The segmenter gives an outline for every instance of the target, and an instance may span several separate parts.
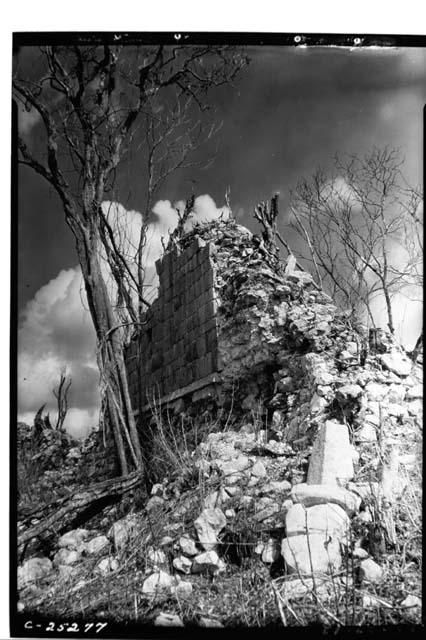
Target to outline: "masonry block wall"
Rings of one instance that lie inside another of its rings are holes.
[[[126,351],[126,363],[129,379],[132,405],[135,411],[149,404],[153,400],[170,401],[191,390],[193,386],[202,387],[217,370],[217,335],[216,302],[214,284],[214,266],[211,258],[212,246],[196,236],[185,250],[176,246],[165,254],[156,264],[159,281],[158,296],[144,317],[145,323],[139,334],[133,337]]]

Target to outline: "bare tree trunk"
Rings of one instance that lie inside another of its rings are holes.
[[[383,286],[383,292],[385,299],[387,313],[388,319],[388,327],[391,333],[394,334],[395,332],[394,324],[393,319],[393,314],[391,301],[388,289],[387,288],[386,283],[384,283]]]
[[[423,341],[423,328],[417,340],[414,348],[411,354],[411,357],[414,362],[416,362],[419,354],[422,347]]]
[[[142,469],[142,460],[141,447],[131,406],[127,377],[124,364],[121,345],[112,308],[99,262],[99,253],[94,249],[96,235],[89,250],[86,241],[84,247],[77,245],[89,307],[96,331],[100,353],[99,363],[101,370],[101,375],[105,376],[109,386],[105,390],[107,397],[108,414],[110,419],[115,441],[122,474],[128,473],[128,467],[123,438],[123,429],[128,425],[131,444],[135,458],[137,468]]]
[[[41,520],[18,535],[18,548],[22,548],[28,542],[48,530],[52,531],[63,530],[68,523],[69,518],[72,522],[85,509],[106,497],[119,496],[140,486],[142,479],[139,472],[134,473],[95,484],[88,487],[81,487],[56,503],[44,505],[40,510],[34,511],[23,520],[22,524],[36,520]],[[51,509],[51,507],[59,507]]]

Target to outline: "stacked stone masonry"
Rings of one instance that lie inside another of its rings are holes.
[[[216,300],[214,286],[214,267],[211,257],[211,246],[196,236],[185,251],[176,246],[166,253],[156,264],[159,281],[159,295],[145,315],[142,331],[131,340],[126,352],[126,363],[129,379],[132,404],[135,410],[157,402],[194,384],[210,377],[217,369],[217,341]]]

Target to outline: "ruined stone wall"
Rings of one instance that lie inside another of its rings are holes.
[[[153,401],[167,402],[199,388],[211,382],[217,369],[217,339],[216,306],[214,283],[214,267],[211,257],[211,246],[196,236],[186,248],[175,246],[156,263],[159,280],[158,297],[146,313],[144,326],[139,334],[134,336],[126,352],[126,363],[129,379],[132,405],[137,412],[140,400],[142,408]]]

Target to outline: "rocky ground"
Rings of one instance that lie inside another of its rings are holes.
[[[59,617],[73,616],[149,623],[160,626],[249,627],[323,625],[327,627],[421,623],[422,524],[421,520],[422,370],[389,335],[380,330],[369,335],[338,310],[307,273],[294,269],[290,260],[278,270],[269,261],[259,240],[233,222],[206,225],[192,232],[181,242],[212,242],[218,321],[220,366],[225,400],[222,413],[212,413],[213,393],[195,402],[177,402],[174,415],[156,413],[151,422],[151,495],[138,494],[118,505],[110,505],[79,528],[51,535],[44,545],[31,544],[18,566],[19,611]],[[88,482],[99,464],[100,440],[79,446],[63,443],[65,454],[58,453],[58,467],[44,469],[31,483],[22,472],[21,512],[31,490],[41,497],[48,487],[59,495],[83,479]]]
[[[112,507],[92,526],[73,530],[57,538],[49,553],[26,559],[18,569],[21,611],[60,616],[82,615],[99,619],[128,619],[169,626],[227,626],[302,625],[320,622],[325,625],[419,623],[421,612],[421,513],[420,476],[419,371],[397,379],[389,368],[378,382],[353,380],[353,388],[344,390],[344,396],[356,396],[358,382],[372,404],[381,396],[381,421],[365,422],[354,436],[354,476],[346,481],[346,488],[325,484],[322,491],[306,483],[313,446],[298,438],[292,443],[276,428],[267,430],[252,421],[224,431],[212,431],[187,458],[184,466],[152,487],[151,495],[142,510],[131,509],[125,517],[117,519],[117,507]],[[399,447],[386,493],[389,503],[383,510],[380,438],[380,427],[386,428],[386,441]],[[325,520],[331,539],[326,553],[318,546],[314,531],[323,531]],[[291,540],[309,535],[311,549],[305,544],[291,548]],[[310,575],[312,561],[315,565],[314,578]],[[385,393],[392,401],[382,401]]]

